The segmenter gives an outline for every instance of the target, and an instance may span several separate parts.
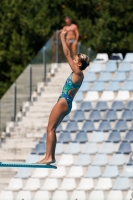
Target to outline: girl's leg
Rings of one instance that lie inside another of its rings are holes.
[[[45,158],[40,161],[39,163],[45,164],[46,163],[51,162],[55,162],[55,150],[56,144],[57,138],[56,140],[56,135],[55,131],[58,126],[61,122],[65,116],[68,110],[68,105],[65,99],[63,98],[61,98],[56,104],[53,108],[50,115],[47,129],[47,136],[46,153]]]

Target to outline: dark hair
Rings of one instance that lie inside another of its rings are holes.
[[[79,62],[80,62],[83,64],[81,65],[80,70],[82,70],[86,69],[87,65],[88,67],[90,63],[89,61],[89,57],[85,54],[80,53],[78,54]]]
[[[66,15],[65,20],[68,19],[70,19],[72,22],[72,18],[68,16],[67,17]]]

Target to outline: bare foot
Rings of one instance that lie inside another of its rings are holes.
[[[53,160],[44,158],[45,159],[43,159],[40,161],[35,164],[52,164],[56,162],[56,160],[54,158]]]

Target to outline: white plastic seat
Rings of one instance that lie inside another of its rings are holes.
[[[86,200],[105,200],[104,192],[103,191],[99,191],[93,190],[90,194],[88,199]]]
[[[112,187],[112,183],[110,178],[99,178],[98,182],[95,188],[95,189],[100,190],[110,190]]]
[[[74,191],[73,191],[70,197],[71,200],[76,200],[74,199],[82,200],[86,200],[86,195],[85,191],[80,191],[76,190]]]
[[[114,92],[112,91],[103,91],[102,95],[100,99],[100,101],[113,101],[114,99]]]
[[[70,169],[68,174],[67,177],[74,178],[79,178],[83,176],[84,172],[83,171],[83,167],[81,166],[72,166]]]
[[[50,200],[51,199],[51,195],[49,191],[39,191],[41,190],[37,191],[33,199],[34,200]]]
[[[31,191],[26,191],[20,190],[22,191],[19,191],[15,200],[23,200],[21,199],[28,200],[32,200],[31,193]]]
[[[46,168],[36,168],[32,176],[34,178],[44,178],[48,176],[49,174],[49,170]]]
[[[77,110],[77,105],[75,101],[73,101],[72,104],[72,110],[70,111],[74,111]]]
[[[127,193],[126,198],[125,200],[132,200],[132,196],[133,190],[129,190]]]
[[[53,195],[52,200],[68,200],[68,196],[67,191],[62,191],[56,190]]]
[[[25,187],[24,185],[24,190],[31,190],[32,191],[40,189],[40,180],[36,178],[37,179],[33,178],[29,178],[27,181]]]
[[[123,200],[123,196],[122,191],[118,190],[119,191],[111,190],[108,195],[107,198],[107,200]]]
[[[97,101],[99,98],[98,92],[96,91],[88,91],[86,95],[86,96],[83,101]]]
[[[130,95],[129,91],[118,91],[118,93],[115,99],[115,100],[120,101],[125,101],[130,99]]]
[[[59,185],[58,184],[58,180],[55,178],[46,178],[42,187],[41,186],[41,190],[47,190],[52,191],[57,189]]]
[[[105,144],[104,142],[100,151],[100,153],[106,154],[110,154],[114,153],[115,149],[114,148],[114,143],[109,142],[105,142]]]
[[[4,190],[0,192],[0,200],[14,200],[13,196],[13,192],[11,191],[6,191]]]
[[[82,178],[79,183],[78,188],[77,186],[77,190],[83,190],[87,191],[88,190],[92,190],[94,187],[94,183],[92,178]]]
[[[130,53],[126,53],[124,60],[125,61],[129,62],[133,62],[133,53],[132,52]]]
[[[92,135],[90,139],[90,142],[100,143],[104,141],[104,133],[102,132],[97,131],[93,133],[92,134]]]
[[[8,190],[17,191],[21,189],[22,189],[23,185],[22,179],[18,178],[14,178],[10,179],[10,181],[8,187],[5,189]]]
[[[59,189],[62,190],[67,190],[65,191],[74,190],[76,187],[76,182],[74,178],[64,178]]]
[[[49,177],[54,178],[62,178],[66,176],[66,170],[64,166],[58,166],[56,170],[52,170],[52,171]]]
[[[58,163],[59,166],[69,166],[73,165],[74,162],[73,155],[67,154],[63,154],[63,156],[62,154]]]
[[[98,53],[95,60],[93,61],[96,62],[104,63],[107,62],[109,60],[108,55],[107,53]]]

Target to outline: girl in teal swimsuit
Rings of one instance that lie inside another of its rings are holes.
[[[81,85],[83,80],[84,76],[82,71],[89,65],[89,60],[88,56],[84,54],[80,54],[76,55],[74,59],[71,58],[70,51],[67,45],[66,40],[66,36],[67,32],[66,31],[62,31],[60,35],[63,49],[64,54],[71,69],[72,69],[72,73],[70,75],[67,79],[62,91],[62,93],[59,98],[57,102],[53,108],[50,115],[47,128],[47,133],[46,150],[46,154],[44,158],[40,161],[39,160],[38,164],[50,164],[55,163],[55,151],[57,139],[56,138],[56,134],[55,132],[57,128],[65,116],[70,113],[72,106],[72,102],[74,97]]]

